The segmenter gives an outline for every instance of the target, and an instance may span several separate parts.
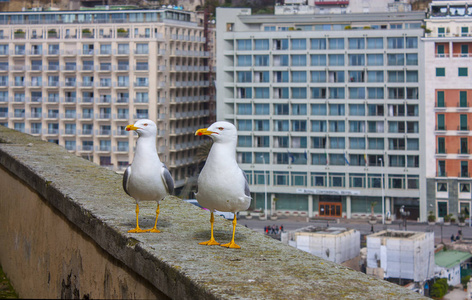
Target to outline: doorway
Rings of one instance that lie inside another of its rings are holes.
[[[320,202],[319,205],[319,215],[322,217],[341,217],[342,215],[342,204],[340,203],[326,202]]]

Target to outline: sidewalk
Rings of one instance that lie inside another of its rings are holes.
[[[467,300],[467,292],[463,290],[463,289],[462,285],[456,285],[453,290],[446,294],[443,298],[445,300]]]

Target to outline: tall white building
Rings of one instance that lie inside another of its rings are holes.
[[[396,215],[402,205],[411,213],[410,218],[426,220],[426,182],[425,178],[423,118],[424,101],[423,46],[420,40],[424,33],[422,26],[425,16],[423,12],[388,13],[332,14],[251,15],[251,9],[217,8],[217,119],[233,122],[239,131],[237,151],[239,163],[248,175],[254,198],[253,209],[265,208],[266,188],[269,211],[306,212],[309,216],[344,217],[351,218],[368,216],[373,205],[375,214],[389,213]]]
[[[194,137],[195,130],[208,124],[210,93],[210,70],[208,66],[209,53],[205,50],[206,36],[202,23],[194,13],[174,9],[134,10],[108,7],[100,10],[78,11],[42,11],[4,12],[0,14],[0,124],[31,134],[61,145],[73,153],[118,171],[123,170],[132,159],[136,136],[125,131],[125,126],[143,117],[156,121],[159,130],[158,139],[158,152],[173,174],[177,187],[182,186],[187,178],[195,175],[194,157],[197,147],[205,141]]]

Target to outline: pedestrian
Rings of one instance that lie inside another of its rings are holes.
[[[458,235],[462,237],[462,231],[460,228],[458,231]]]
[[[278,234],[279,232],[279,227],[277,226],[275,226],[275,233]]]
[[[454,235],[452,233],[450,240],[451,238],[451,242],[454,242]]]
[[[275,223],[272,227],[272,233],[275,234],[276,233],[275,228]]]
[[[282,224],[280,227],[280,231],[283,232],[284,228]]]

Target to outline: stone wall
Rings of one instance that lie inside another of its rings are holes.
[[[21,298],[143,298],[204,299],[341,299],[416,299],[422,296],[400,287],[310,255],[241,226],[236,230],[236,241],[243,249],[229,249],[217,246],[202,246],[197,243],[209,239],[209,213],[172,196],[162,201],[158,227],[162,233],[127,234],[135,222],[135,202],[122,191],[120,175],[70,154],[61,147],[0,126],[0,256],[0,263]],[[215,238],[222,243],[231,240],[231,221],[215,217]],[[143,229],[152,227],[155,214],[155,203],[143,203],[140,207],[140,224]]]

